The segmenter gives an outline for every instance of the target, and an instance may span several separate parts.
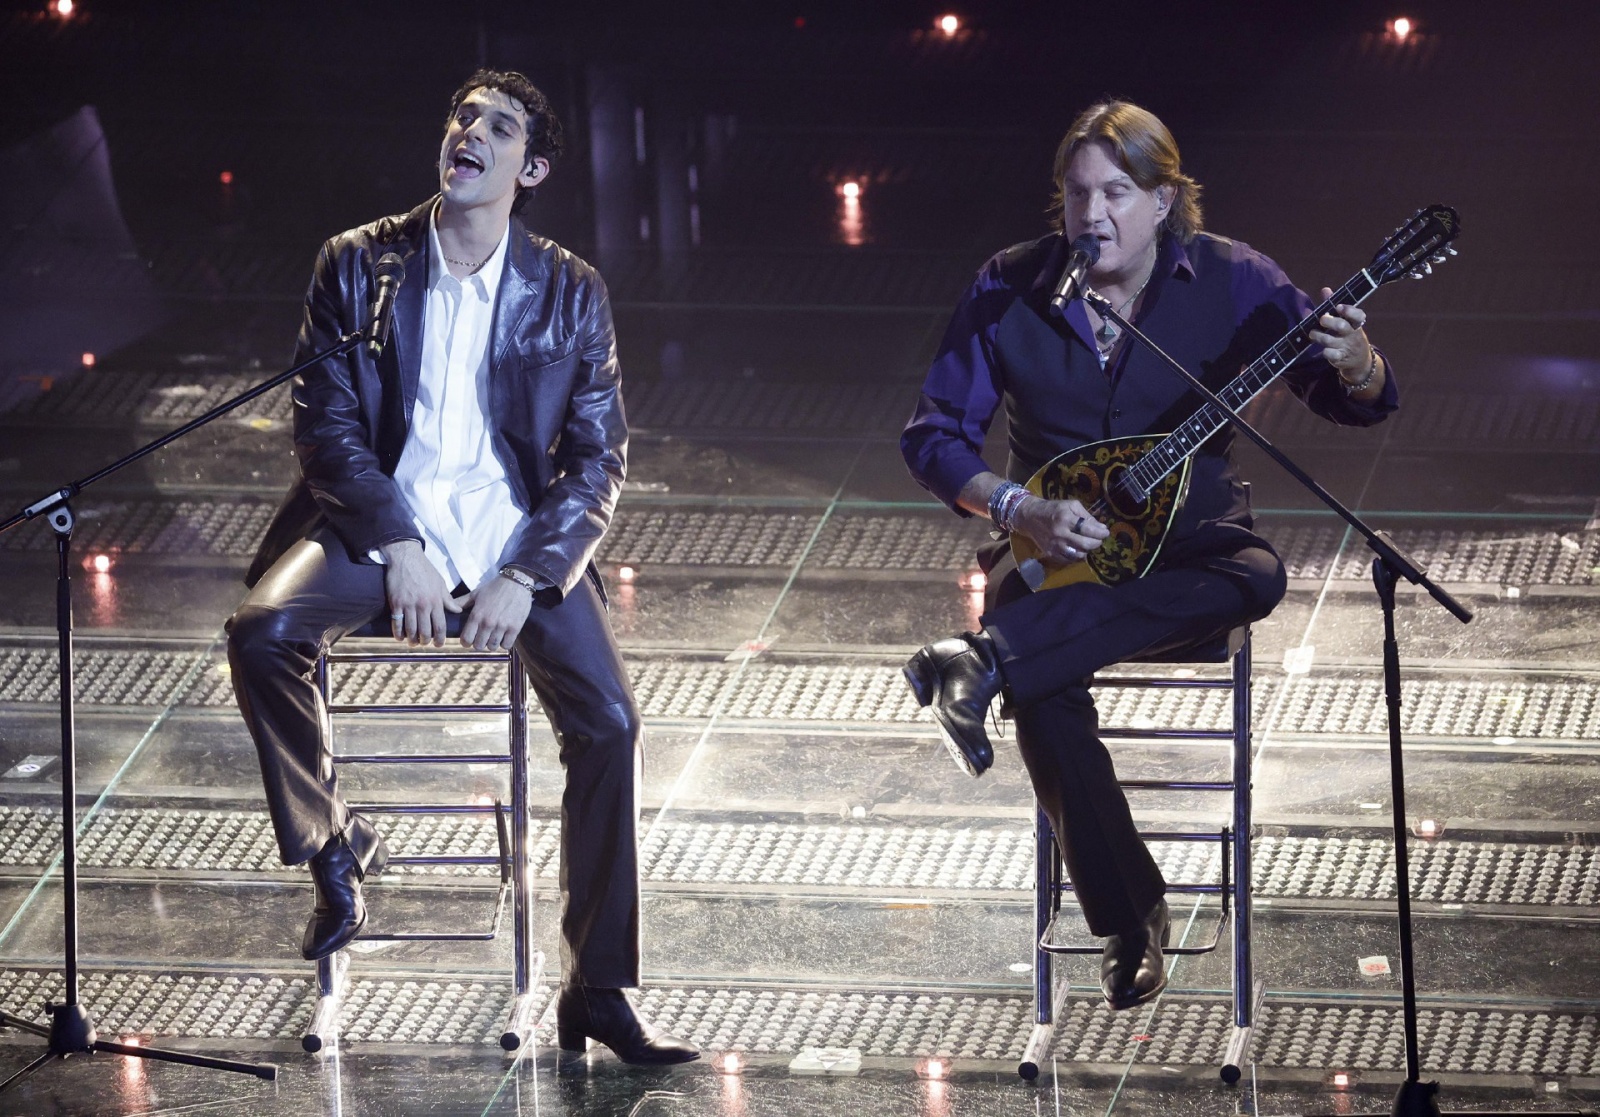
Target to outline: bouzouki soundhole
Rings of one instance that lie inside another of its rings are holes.
[[[1129,476],[1128,466],[1121,460],[1110,465],[1106,471],[1105,493],[1107,502],[1119,516],[1130,519],[1139,519],[1147,515],[1150,509],[1149,497]]]

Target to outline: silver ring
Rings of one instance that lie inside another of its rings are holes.
[[[396,621],[400,621],[404,619],[404,612],[392,612],[390,615],[392,620]]]
[[[1081,530],[1083,526],[1085,517],[1082,516],[1078,517],[1073,526],[1072,531],[1075,534],[1081,534]]]

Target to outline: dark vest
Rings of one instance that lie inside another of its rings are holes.
[[[1102,371],[1096,355],[1067,322],[1048,313],[1049,287],[1038,287],[1010,304],[998,326],[995,342],[1009,432],[1008,478],[1023,482],[1053,457],[1082,445],[1115,437],[1169,432],[1203,405],[1199,397],[1173,372],[1132,338],[1122,345],[1115,360]],[[1194,272],[1174,271],[1170,245],[1165,242],[1135,325],[1213,390],[1226,384],[1293,325],[1282,312],[1271,306],[1260,308],[1237,328],[1231,288],[1231,241],[1201,233],[1186,248]],[[1207,521],[1225,520],[1248,527],[1248,506],[1229,454],[1233,436],[1226,428],[1207,442],[1196,455],[1188,501],[1173,527],[1174,536],[1193,532]],[[1019,271],[1040,271],[1059,237],[1015,248]]]

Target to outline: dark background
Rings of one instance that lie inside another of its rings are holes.
[[[0,149],[27,152],[40,135],[91,105],[105,136],[112,185],[156,310],[100,347],[100,368],[278,365],[287,357],[311,258],[324,236],[427,198],[448,95],[478,63],[524,69],[547,91],[567,126],[568,151],[530,210],[531,225],[601,265],[614,294],[625,370],[631,378],[788,380],[825,385],[920,378],[951,306],[977,266],[997,249],[1045,231],[1053,145],[1078,110],[1105,93],[1137,99],[1168,121],[1205,192],[1208,226],[1266,250],[1306,289],[1339,284],[1420,204],[1446,201],[1463,214],[1462,256],[1425,283],[1396,285],[1373,296],[1374,334],[1395,359],[1408,391],[1476,399],[1549,398],[1556,406],[1594,409],[1600,396],[1593,125],[1600,103],[1593,53],[1600,24],[1594,4],[1387,3],[1222,5],[1201,3],[776,5],[150,3],[86,0],[65,20],[36,3],[10,5],[0,19]],[[41,306],[0,345],[0,365],[19,373],[66,375],[83,345],[68,338],[53,356],[18,358],[24,333],[71,334],[51,315],[60,305],[110,307],[126,295],[123,273],[73,254],[100,232],[45,229],[36,214],[73,179],[74,167],[20,158],[0,188],[13,235],[0,260],[11,293]],[[1577,498],[1600,491],[1590,457],[1534,480]],[[846,231],[839,183],[863,183],[860,229]],[[946,9],[965,21],[953,38],[933,26]],[[1387,30],[1399,14],[1417,26],[1404,41]]]

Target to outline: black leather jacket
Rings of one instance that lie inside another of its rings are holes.
[[[526,513],[506,552],[510,563],[553,584],[544,603],[559,601],[586,572],[599,583],[591,560],[609,524],[625,473],[627,433],[620,390],[620,369],[606,287],[595,268],[512,219],[507,255],[493,314],[489,396],[490,431],[518,506]],[[406,215],[384,218],[326,241],[317,259],[296,348],[296,363],[362,326],[372,301],[374,262],[387,251],[401,256],[407,276],[396,297],[389,344],[376,362],[361,347],[351,355],[316,365],[293,382],[294,440],[302,474],[274,518],[245,580],[252,586],[291,545],[323,524],[330,525],[355,562],[370,562],[370,552],[386,542],[419,537],[410,508],[393,477],[403,449],[419,380],[428,261],[428,226],[434,199]]]

